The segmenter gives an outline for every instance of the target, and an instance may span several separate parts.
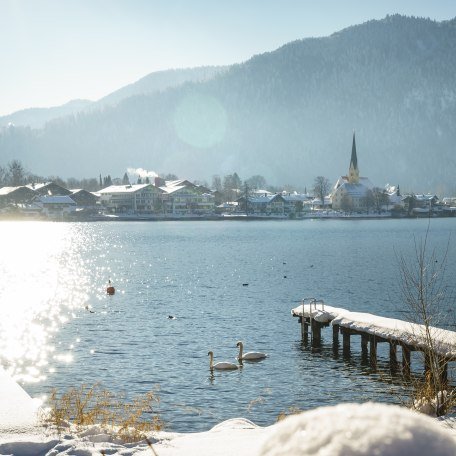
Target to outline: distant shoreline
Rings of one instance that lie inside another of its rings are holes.
[[[100,215],[77,218],[78,217],[53,218],[35,217],[24,215],[18,215],[4,214],[0,216],[0,222],[5,221],[20,221],[43,222],[146,222],[181,221],[243,221],[247,222],[252,221],[295,221],[318,220],[389,220],[406,219],[404,220],[417,219],[454,218],[454,215],[430,216],[399,216],[372,214],[348,215],[336,215],[332,214],[318,215],[308,215],[301,217],[273,216],[241,215],[232,215],[224,216],[220,215],[206,216],[177,216],[173,217],[167,216],[122,215],[118,216],[111,215],[106,216]]]

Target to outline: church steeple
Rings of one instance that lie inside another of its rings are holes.
[[[356,146],[355,137],[355,132],[353,132],[353,138],[352,147],[351,158],[350,162],[348,179],[349,183],[354,184],[358,184],[359,182],[359,172],[357,160]]]

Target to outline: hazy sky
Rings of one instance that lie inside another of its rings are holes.
[[[95,100],[154,71],[175,68],[227,64],[245,61],[253,55],[273,50],[290,41],[311,36],[325,36],[348,26],[396,13],[446,20],[456,16],[456,0],[193,0],[0,0],[0,116],[27,107],[44,107],[62,104],[72,99],[81,98]]]

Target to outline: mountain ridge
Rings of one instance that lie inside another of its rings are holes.
[[[454,192],[456,128],[452,119],[456,118],[456,20],[438,22],[427,19],[394,15],[349,27],[326,37],[296,40],[270,52],[254,56],[245,62],[233,65],[205,82],[187,82],[177,87],[147,95],[135,95],[99,112],[82,113],[50,122],[41,130],[34,132],[26,129],[4,130],[0,135],[1,155],[22,159],[28,168],[49,174],[68,174],[78,168],[81,176],[95,176],[102,173],[121,176],[127,167],[140,167],[161,172],[172,172],[186,178],[209,180],[213,174],[223,175],[236,171],[243,179],[260,173],[272,184],[288,184],[310,187],[316,175],[325,175],[332,181],[347,171],[350,155],[352,130],[356,130],[360,171],[380,187],[387,183],[401,184],[401,188],[419,192]]]

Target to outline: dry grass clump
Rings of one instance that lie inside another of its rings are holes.
[[[284,420],[287,416],[294,415],[302,413],[302,410],[297,407],[293,407],[295,406],[291,407],[288,407],[290,408],[286,411],[283,411],[278,414],[276,421],[278,422]]]
[[[48,408],[42,416],[43,425],[53,427],[60,433],[71,425],[75,426],[78,432],[87,426],[96,425],[106,432],[120,439],[124,442],[133,442],[143,439],[148,432],[160,430],[163,426],[159,416],[153,407],[160,401],[155,392],[149,392],[135,399],[131,402],[127,402],[124,395],[117,395],[101,388],[99,384],[90,387],[82,384],[79,388],[72,388],[61,394],[55,389],[51,392],[48,402]]]

